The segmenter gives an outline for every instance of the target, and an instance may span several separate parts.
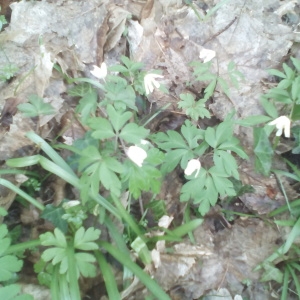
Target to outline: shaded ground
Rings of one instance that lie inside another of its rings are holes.
[[[213,65],[213,70],[228,80],[227,67],[232,60],[246,79],[239,82],[239,90],[230,85],[230,96],[225,95],[218,85],[208,106],[214,117],[213,122],[224,119],[233,108],[240,118],[260,113],[259,96],[272,85],[272,78],[268,77],[266,69],[279,67],[289,54],[299,58],[298,46],[299,3],[295,1],[255,1],[237,0],[227,1],[210,17],[200,22],[193,8],[182,1],[147,0],[113,1],[22,1],[11,5],[12,12],[10,25],[0,35],[1,48],[0,59],[2,67],[13,64],[19,71],[7,82],[1,82],[0,105],[2,109],[0,135],[0,160],[30,154],[35,150],[23,134],[30,130],[35,130],[44,138],[50,140],[60,132],[65,140],[72,135],[64,126],[73,117],[76,100],[66,94],[67,88],[66,83],[53,68],[54,64],[59,64],[64,73],[78,77],[91,77],[90,70],[93,64],[99,65],[104,61],[109,65],[119,62],[121,54],[134,60],[144,62],[146,70],[161,70],[164,76],[164,83],[170,93],[165,94],[157,90],[149,96],[148,106],[155,110],[171,102],[170,108],[150,124],[151,129],[163,131],[180,127],[186,117],[177,107],[180,94],[188,91],[198,98],[206,84],[200,82],[187,86],[192,79],[191,61],[200,60],[199,55],[204,48],[216,51],[217,59]],[[224,299],[233,299],[235,295],[242,295],[244,299],[275,299],[275,289],[259,282],[261,272],[253,272],[253,268],[271,254],[279,245],[285,234],[274,225],[263,221],[263,215],[285,203],[275,178],[264,178],[256,174],[251,162],[241,162],[240,169],[242,182],[253,186],[257,193],[245,194],[230,204],[222,203],[223,208],[244,213],[256,213],[261,218],[233,218],[229,224],[218,206],[209,213],[204,222],[194,233],[196,244],[192,246],[188,239],[174,246],[175,252],[171,254],[161,250],[161,264],[148,270],[173,299],[197,299],[210,293],[205,299],[218,299],[217,293],[223,293]],[[27,101],[30,94],[41,96],[57,110],[55,115],[40,118],[39,123],[16,112],[16,105]],[[174,171],[165,181],[159,198],[165,199],[170,213],[180,222],[184,206],[179,203],[180,176]],[[206,13],[220,1],[193,1],[193,6],[201,18],[205,19]],[[242,141],[247,151],[251,154],[252,134],[250,129],[237,128],[236,133]],[[144,299],[144,288],[137,283],[129,288],[127,299]],[[9,209],[15,196],[6,190],[1,189],[0,205]],[[54,200],[64,184],[54,179],[49,180]],[[80,125],[73,123],[72,139],[82,136]],[[28,225],[24,219],[32,219],[22,212],[22,223]],[[296,192],[286,186],[289,192],[295,200]],[[19,184],[12,175],[10,181]]]

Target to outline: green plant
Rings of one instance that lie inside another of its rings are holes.
[[[23,265],[23,261],[18,258],[15,254],[9,253],[9,249],[11,246],[11,240],[8,236],[8,230],[6,225],[0,223],[0,242],[1,246],[0,253],[0,284],[1,282],[0,291],[0,298],[10,300],[29,300],[34,298],[29,295],[24,294],[20,294],[21,290],[20,286],[13,283],[16,279],[16,273],[20,271]],[[7,214],[2,208],[0,213],[2,216]],[[18,248],[17,250],[15,246],[16,251],[14,253],[18,253]]]
[[[108,68],[109,72],[120,72],[116,75],[99,76],[100,82],[86,78],[70,78],[64,75],[66,80],[73,85],[68,94],[80,98],[76,111],[77,117],[87,130],[86,134],[70,146],[60,144],[52,146],[32,131],[25,135],[40,148],[43,154],[11,159],[7,161],[7,165],[14,168],[32,167],[38,164],[45,170],[61,178],[79,192],[79,198],[73,203],[66,198],[60,207],[50,205],[44,207],[31,196],[1,178],[0,183],[11,189],[41,210],[41,217],[52,222],[55,227],[54,232],[46,232],[40,236],[40,243],[48,248],[42,253],[42,261],[36,267],[40,281],[50,286],[53,299],[80,299],[80,292],[78,281],[80,276],[94,277],[98,268],[106,279],[107,293],[114,299],[119,299],[120,295],[111,268],[100,249],[104,249],[123,264],[125,274],[128,270],[139,278],[158,299],[169,299],[165,292],[130,258],[129,249],[138,255],[140,263],[146,265],[151,262],[150,251],[157,240],[180,241],[183,235],[189,234],[202,223],[202,219],[194,219],[185,213],[185,223],[172,230],[164,229],[165,235],[148,237],[145,226],[135,220],[130,213],[131,203],[139,199],[145,191],[152,193],[154,199],[159,192],[164,176],[179,166],[185,174],[187,182],[182,186],[180,201],[193,201],[202,215],[206,214],[211,206],[214,206],[219,198],[236,195],[232,178],[239,179],[238,171],[235,155],[244,159],[248,158],[233,133],[233,114],[217,126],[200,129],[190,121],[186,121],[179,132],[171,130],[154,134],[138,123],[137,97],[144,96],[155,88],[164,89],[156,79],[162,77],[154,73],[147,74],[141,70],[142,65],[122,56],[122,64]],[[206,100],[211,96],[216,85],[221,77],[208,73],[213,83],[208,84],[204,99],[197,104],[187,95],[182,95],[182,105],[194,121],[200,117],[210,117],[204,105]],[[49,112],[53,109],[37,97],[33,97],[28,104],[18,107],[30,117]],[[100,231],[93,227],[85,228],[84,221],[93,214],[96,216],[95,223],[99,222],[108,229],[112,239],[117,246],[117,250],[101,238]],[[73,153],[65,162],[56,150],[67,149]],[[195,80],[206,80],[200,73],[203,64],[195,68],[198,76]],[[124,224],[124,230],[120,235],[113,220]],[[190,106],[197,105],[198,109],[194,115]],[[97,89],[101,89],[101,99],[99,102]],[[53,276],[53,280],[49,283],[49,276]],[[98,75],[94,68],[93,74]]]
[[[294,67],[293,69],[284,63],[282,66],[283,68],[283,72],[274,69],[268,70],[269,74],[277,77],[281,80],[276,87],[272,88],[265,94],[261,98],[261,104],[267,115],[250,116],[242,120],[238,120],[237,123],[243,126],[254,126],[254,152],[256,156],[256,160],[255,165],[257,170],[265,175],[269,175],[272,168],[272,164],[274,153],[274,151],[278,145],[283,131],[286,138],[290,138],[290,130],[295,140],[292,151],[294,153],[298,153],[300,148],[299,145],[299,126],[294,123],[300,119],[300,100],[299,96],[300,88],[300,60],[291,57],[291,61]],[[277,130],[275,138],[270,139],[272,131],[276,126]],[[295,125],[290,129],[292,122]],[[259,127],[260,123],[264,125]]]

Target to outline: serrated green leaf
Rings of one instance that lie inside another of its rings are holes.
[[[111,191],[114,195],[119,196],[121,192],[121,182],[119,178],[110,168],[108,164],[104,161],[103,161],[99,167],[99,178],[102,184],[106,189]]]
[[[87,251],[94,250],[98,249],[98,245],[92,241],[99,239],[100,234],[100,230],[96,229],[95,229],[92,227],[89,228],[85,231],[83,227],[81,227],[76,231],[74,239],[74,247],[81,250],[85,250]]]
[[[30,95],[29,98],[29,102],[27,103],[22,103],[18,105],[18,109],[23,113],[25,117],[34,117],[42,115],[46,115],[55,114],[55,109],[49,103],[45,103],[44,100],[36,95]]]
[[[277,86],[278,89],[282,89],[286,90],[286,89],[290,88],[291,84],[292,86],[293,80],[289,79],[284,79],[280,81]]]
[[[285,79],[283,78],[286,78],[286,75],[283,73],[275,69],[269,69],[267,72],[271,75],[277,76],[277,77]]]
[[[7,234],[8,232],[7,226],[4,224],[0,224],[0,240],[4,238]]]
[[[293,101],[297,101],[300,93],[300,78],[299,76],[295,78],[292,84],[291,93]]]
[[[238,165],[237,164],[235,159],[231,154],[226,151],[220,150],[218,150],[214,152],[214,154],[213,159],[216,166],[221,167],[224,172],[229,176],[233,176],[234,178],[239,179]]]
[[[186,140],[190,149],[196,148],[197,147],[199,143],[198,144],[199,139],[203,139],[204,137],[204,130],[199,129],[195,126],[188,120],[182,125],[181,130],[181,132],[184,137]]]
[[[292,79],[294,79],[295,73],[286,63],[282,63],[284,64],[282,66],[284,70],[286,75],[287,75],[287,78]]]
[[[46,232],[45,234],[40,235],[40,237],[42,245],[47,246],[56,246],[64,248],[68,245],[67,244],[66,239],[63,233],[57,228],[55,228],[54,233],[54,234],[50,232]]]
[[[216,128],[215,138],[216,138],[217,145],[219,145],[228,140],[232,137],[233,131],[233,123],[230,121],[223,121],[223,122],[219,124]]]
[[[264,109],[268,115],[274,119],[276,119],[278,117],[278,113],[276,108],[274,104],[270,101],[264,97],[261,98],[261,103]]]
[[[229,86],[228,84],[223,78],[219,77],[218,80],[218,82],[217,82],[220,86],[222,91],[224,92],[227,97],[230,97]],[[231,79],[231,74],[230,77]]]
[[[27,294],[17,295],[21,292],[21,288],[19,285],[15,284],[12,284],[4,287],[0,287],[0,299],[11,300],[34,300],[32,296]]]
[[[132,116],[132,113],[127,111],[128,112],[116,111],[116,110],[112,105],[108,105],[107,108],[107,113],[109,117],[109,119],[111,123],[114,128],[115,132],[119,132],[120,130],[125,124]]]
[[[288,104],[292,103],[292,101],[288,92],[287,91],[277,87],[270,90],[265,96],[265,97],[274,99],[276,101],[283,103]]]
[[[217,79],[216,79],[212,81],[211,81],[207,87],[206,87],[204,91],[205,94],[204,99],[208,100],[206,99],[208,99],[212,96],[215,89],[217,83]]]
[[[183,149],[175,149],[177,150],[172,150],[166,153],[164,164],[163,163],[162,169],[163,173],[168,173],[174,170],[176,167],[180,162],[182,158],[187,152],[189,150]]]
[[[300,60],[296,58],[292,57],[289,58],[292,60],[293,64],[296,68],[299,73],[300,71]]]
[[[2,281],[6,281],[12,278],[13,274],[20,271],[23,265],[23,261],[18,259],[16,256],[12,255],[6,255],[2,257],[0,257],[0,282]]]
[[[168,134],[164,133],[161,132],[155,135],[154,138],[155,143],[162,149],[164,150],[181,148],[189,150],[188,149],[188,147],[182,136],[177,132],[172,130],[168,130],[167,133]]]
[[[141,140],[146,138],[148,135],[150,131],[149,130],[144,128],[144,127],[139,126],[135,123],[130,123],[125,125],[120,133],[120,138],[124,139],[126,142],[131,143],[137,144],[140,143]]]
[[[265,128],[254,128],[254,152],[256,156],[255,166],[257,171],[258,171],[267,176],[269,173],[271,169],[272,164],[272,160],[274,152],[272,146],[269,141],[268,137],[264,129]]]
[[[54,226],[58,228],[64,233],[66,233],[68,228],[68,224],[66,220],[62,219],[62,217],[65,213],[65,210],[61,207],[57,207],[52,204],[47,204],[40,217],[51,222]]]
[[[201,168],[198,177],[194,179],[190,180],[182,186],[180,193],[180,201],[187,201],[191,199],[195,199],[200,195],[203,193],[203,189],[206,181],[206,178],[207,174],[205,169]]]
[[[127,84],[127,81],[119,77],[115,77],[114,80],[116,81],[111,81],[107,82],[105,87],[106,89],[105,99],[102,101],[102,105],[106,105],[111,104],[115,106],[117,108],[122,108],[124,111],[127,107],[136,111],[137,111],[137,108],[135,104],[135,99],[136,97],[135,92],[131,86]]]
[[[215,148],[217,145],[216,133],[214,128],[210,127],[208,127],[205,132],[205,141],[213,148]]]
[[[263,123],[268,122],[272,120],[272,118],[264,115],[258,115],[254,116],[250,116],[245,118],[241,120],[236,120],[235,123],[241,125],[241,126],[250,127]]]
[[[93,88],[92,88],[91,84],[84,82],[85,83],[80,83],[76,85],[67,91],[70,96],[77,96],[82,97],[88,93],[90,93],[91,92]]]
[[[98,139],[107,139],[111,138],[115,136],[115,132],[113,130],[111,123],[106,119],[98,117],[99,118],[93,118],[91,119],[87,122],[88,124],[94,131],[92,134],[92,137]]]
[[[80,100],[79,103],[76,108],[76,112],[80,114],[82,122],[85,124],[86,124],[90,117],[95,115],[98,103],[98,97],[97,92],[95,89],[91,89],[88,93],[84,94]]]
[[[96,260],[94,256],[88,253],[84,253],[80,252],[75,254],[76,264],[76,266],[80,273],[85,277],[95,277],[96,275],[96,267],[91,263],[94,263]]]
[[[267,262],[264,262],[263,265],[263,269],[264,267],[265,271],[262,276],[260,280],[263,282],[265,282],[273,280],[279,283],[282,283],[283,279],[283,273],[271,263]]]

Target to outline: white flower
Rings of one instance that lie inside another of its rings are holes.
[[[130,160],[131,160],[137,165],[140,167],[142,167],[143,162],[146,158],[147,156],[147,152],[143,149],[135,145],[136,146],[130,146],[127,151],[126,153]]]
[[[290,136],[290,129],[291,121],[288,117],[284,116],[281,116],[272,121],[273,122],[268,123],[268,125],[276,125],[277,130],[276,135],[277,136],[281,136],[284,129],[284,134],[286,138],[289,138]]]
[[[91,72],[93,76],[97,77],[99,79],[105,79],[105,78],[107,75],[107,67],[105,62],[102,63],[100,69],[99,67],[95,65],[93,66],[93,70],[89,71]]]
[[[193,174],[196,170],[197,171],[195,175],[195,179],[197,177],[201,167],[201,164],[199,160],[195,159],[191,159],[188,163],[188,164],[184,172],[185,174],[185,175],[189,176]]]
[[[203,59],[203,63],[209,62],[210,61],[216,56],[216,52],[212,50],[203,48],[200,52],[200,56],[199,54],[200,59]]]
[[[154,74],[146,74],[144,78],[144,83],[146,94],[147,95],[153,92],[154,88],[154,87],[158,88],[160,87],[160,83],[156,81],[156,78],[163,78],[163,76],[162,75]]]
[[[80,201],[76,200],[71,200],[67,202],[66,201],[63,205],[63,208],[66,209],[76,206],[80,204]]]

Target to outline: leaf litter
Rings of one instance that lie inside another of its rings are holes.
[[[205,18],[209,10],[220,1],[194,1],[199,17],[191,6],[180,0],[110,1],[106,0],[78,1],[55,1],[22,1],[11,4],[12,13],[10,24],[0,35],[0,61],[2,66],[12,64],[17,71],[10,81],[1,83],[0,95],[1,121],[0,152],[2,161],[15,156],[27,146],[30,152],[31,142],[25,137],[26,131],[35,130],[45,138],[52,138],[52,132],[60,131],[65,140],[81,137],[85,130],[76,121],[70,126],[65,126],[74,120],[74,102],[66,93],[66,84],[53,69],[55,63],[59,64],[64,74],[81,77],[89,77],[92,64],[100,65],[104,60],[108,65],[118,62],[128,51],[132,60],[143,62],[146,70],[159,69],[163,71],[165,85],[170,94],[155,90],[149,97],[149,102],[159,109],[170,103],[167,120],[158,120],[158,125],[152,125],[160,131],[168,130],[179,111],[177,105],[183,92],[187,92],[186,84],[192,80],[192,70],[188,63],[201,58],[201,53],[207,49],[216,52],[217,59],[212,65],[213,70],[230,82],[227,67],[231,61],[244,76],[237,89],[230,83],[230,95],[225,95],[217,84],[209,109],[217,119],[222,120],[234,108],[240,118],[260,114],[259,96],[265,91],[266,69],[277,68],[289,52],[297,51],[295,44],[300,40],[294,23],[288,20],[283,23],[283,15],[295,11],[296,1],[280,1],[276,0],[258,1],[233,0],[224,2],[210,18]],[[188,240],[173,244],[174,253],[170,253],[164,248],[159,248],[160,263],[147,270],[174,299],[196,299],[205,295],[205,299],[239,299],[239,295],[253,299],[274,299],[266,291],[259,280],[261,272],[253,272],[253,268],[271,254],[278,247],[277,242],[286,234],[258,218],[237,218],[231,226],[223,226],[221,231],[216,224],[221,213],[207,215],[203,224],[194,231],[195,246]],[[239,198],[243,207],[261,216],[284,204],[284,198],[279,189],[276,178],[260,177],[244,162],[241,166],[243,183],[253,186],[257,193],[245,194]],[[55,113],[41,118],[38,123],[15,111],[16,103],[27,103],[33,93],[42,98],[55,109]],[[166,200],[169,213],[179,216],[185,206],[179,202],[178,175],[175,170],[162,186],[161,197]],[[126,299],[144,299],[143,288],[137,283],[126,294]],[[246,147],[252,144],[252,134],[249,129],[239,128],[237,132]],[[192,97],[198,97],[195,91],[201,92],[206,85],[197,82],[188,91]],[[9,208],[14,199],[14,195],[1,188],[1,199],[5,198]],[[10,175],[11,182],[18,184],[15,177]],[[184,121],[178,113],[179,124]]]

